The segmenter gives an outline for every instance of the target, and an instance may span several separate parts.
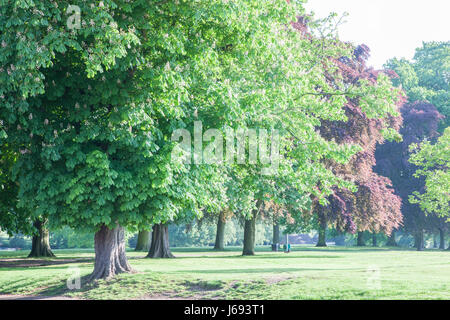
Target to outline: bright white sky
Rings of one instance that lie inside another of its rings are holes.
[[[319,19],[325,17],[331,12],[341,13],[348,12],[347,22],[339,27],[339,38],[344,41],[350,41],[356,44],[364,43],[370,47],[371,51],[370,65],[379,68],[389,59],[394,57],[412,59],[416,48],[421,46],[423,41],[450,41],[450,0],[318,0],[309,0],[305,7],[310,11],[314,11]]]

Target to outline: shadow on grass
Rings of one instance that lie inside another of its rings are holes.
[[[415,248],[397,247],[376,247],[366,246],[362,247],[354,246],[330,246],[326,247],[304,246],[291,246],[291,252],[300,252],[304,251],[319,252],[344,252],[348,253],[369,252],[377,252],[400,251],[415,251]],[[215,253],[219,254],[221,253],[242,252],[242,247],[232,246],[231,247],[227,247],[223,250],[215,250],[211,247],[195,247],[191,248],[185,247],[171,247],[171,251],[175,253],[179,252],[182,253],[197,253],[201,252],[208,253]],[[257,246],[255,249],[256,252],[271,252],[275,254],[278,253],[285,253],[281,250],[277,252],[272,251],[270,246]]]
[[[260,273],[272,273],[277,274],[289,272],[310,271],[333,271],[331,270],[340,271],[345,269],[334,268],[328,269],[330,268],[320,268],[322,269],[314,268],[272,268],[262,269],[254,268],[252,269],[208,269],[186,270],[175,271],[172,273],[182,273],[205,274],[209,274],[213,273],[213,274],[217,273],[218,274],[222,273],[227,274],[237,273],[235,274],[243,273],[247,274]],[[361,270],[358,268],[345,268],[346,271],[351,270]]]
[[[330,252],[337,252],[354,253],[375,252],[379,252],[402,251],[415,251],[408,248],[386,247],[359,247],[355,246],[353,247],[322,247],[318,248],[314,247],[309,247],[301,248],[295,247],[291,249],[291,252],[323,252],[321,253]]]
[[[41,296],[45,297],[60,296],[67,296],[68,293],[74,293],[85,292],[96,288],[100,285],[95,282],[88,282],[89,276],[91,275],[87,275],[80,278],[81,288],[72,290],[67,287],[67,280],[61,280],[58,284],[47,287],[35,293]]]
[[[326,259],[343,258],[343,256],[331,255],[312,255],[298,256],[286,254],[284,255],[280,254],[280,255],[276,254],[270,255],[258,255],[258,254],[251,256],[244,256],[241,254],[237,254],[235,255],[228,255],[206,256],[186,256],[176,257],[174,258],[180,260],[185,259]],[[144,259],[146,258],[141,258]]]
[[[95,260],[92,258],[75,258],[69,259],[65,258],[61,258],[37,259],[28,258],[26,259],[0,259],[0,267],[3,271],[3,269],[10,269],[12,270],[16,268],[30,268],[46,266],[57,265],[69,264],[80,263],[92,262]]]
[[[0,259],[0,270],[5,271],[10,271],[21,268],[26,269],[32,269],[42,267],[57,265],[65,265],[83,263],[94,263],[96,257],[75,257],[71,258],[63,257],[54,257],[50,258],[10,258]],[[128,260],[134,260],[141,259],[144,257],[128,256]],[[53,268],[56,269],[61,269],[59,268]],[[47,269],[52,269],[51,267]]]

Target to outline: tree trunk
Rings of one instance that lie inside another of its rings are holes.
[[[444,250],[445,250],[445,234],[443,230],[441,229],[439,229],[439,234],[440,238],[439,249]]]
[[[435,234],[431,235],[433,236],[433,248],[438,248],[438,244],[436,235]]]
[[[157,224],[153,226],[152,239],[151,246],[147,258],[174,258],[174,255],[170,252],[169,239],[168,224]]]
[[[273,227],[273,239],[272,244],[274,245],[278,245],[280,242],[280,229],[278,221],[277,222],[274,218]],[[272,250],[277,250],[275,249],[274,249]]]
[[[377,243],[377,236],[374,232],[372,235],[372,245],[373,247],[377,247],[378,246]]]
[[[94,238],[95,244],[95,264],[93,273],[90,275],[89,280],[104,279],[109,279],[120,273],[133,272],[133,270],[129,264],[126,256],[125,247],[125,233],[124,228],[118,225],[114,229],[110,229],[106,226],[102,225],[99,231],[97,231]]]
[[[397,247],[398,245],[395,238],[395,231],[392,231],[391,235],[390,235],[386,244],[388,246]]]
[[[316,247],[325,247],[327,246],[326,241],[326,228],[322,227],[319,227],[318,236],[318,241],[316,245]]]
[[[223,251],[224,249],[224,239],[225,227],[226,223],[224,214],[225,213],[221,212],[218,218],[217,226],[216,237],[215,243],[214,250]]]
[[[365,246],[364,233],[362,232],[358,232],[357,237],[357,246]]]
[[[244,240],[243,255],[254,255],[256,230],[256,215],[254,211],[253,216],[250,220],[246,220],[245,222],[244,231]]]
[[[423,251],[424,249],[424,235],[423,230],[421,230],[417,232],[415,238],[415,246],[418,252],[419,251]]]
[[[38,218],[33,224],[37,230],[37,234],[33,235],[32,240],[32,248],[30,253],[27,257],[56,257],[51,250],[50,246],[49,237],[49,232],[45,225],[48,222],[44,219],[40,220]]]
[[[150,236],[151,232],[147,230],[146,230],[139,231],[138,236],[138,237],[136,246],[135,251],[143,251],[148,252],[150,248]]]
[[[316,247],[325,247],[327,246],[326,241],[326,235],[327,223],[325,214],[319,214],[319,224],[318,237],[318,241],[316,245]]]
[[[256,220],[261,206],[261,202],[259,199],[256,204],[256,208],[252,213],[252,217],[250,220],[246,220],[245,222],[244,229],[244,238],[243,255],[254,255],[255,253],[255,248],[256,226]]]

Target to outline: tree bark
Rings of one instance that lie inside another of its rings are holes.
[[[358,232],[357,237],[357,246],[365,246],[366,244],[364,238],[364,233],[362,232]]]
[[[226,221],[225,220],[225,216],[223,212],[221,212],[218,218],[217,226],[216,237],[215,243],[214,250],[223,251],[224,249],[224,237]]]
[[[151,247],[147,256],[147,258],[174,258],[174,255],[170,252],[169,239],[168,224],[155,224],[153,227]]]
[[[244,231],[244,248],[242,251],[242,255],[245,256],[251,256],[255,255],[255,249],[256,227],[256,219],[257,217],[262,204],[260,200],[259,199],[256,203],[256,208],[252,213],[252,218],[249,220],[245,220]]]
[[[113,229],[109,229],[106,225],[102,225],[99,231],[97,231],[94,238],[95,246],[95,264],[93,273],[89,276],[89,281],[100,279],[109,279],[120,273],[134,272],[129,264],[126,256],[125,247],[125,233],[124,228],[118,225]]]
[[[278,245],[280,242],[280,229],[278,221],[277,222],[274,218],[273,227],[273,239],[272,244],[274,245]],[[275,249],[274,249],[272,250],[277,250]]]
[[[327,247],[326,240],[326,235],[327,223],[325,214],[319,214],[319,222],[318,237],[318,241],[316,245],[316,247]]]
[[[246,220],[245,222],[244,231],[244,240],[243,255],[253,255],[255,254],[254,250],[255,246],[256,224],[256,215],[254,215],[250,220]]]
[[[256,205],[257,209],[252,211],[252,217],[250,220],[246,220],[245,222],[244,229],[244,238],[243,255],[254,255],[255,253],[255,248],[256,226],[256,221],[259,210],[261,205],[261,201],[258,200]]]
[[[445,250],[445,234],[443,230],[441,229],[439,229],[439,234],[440,238],[439,249],[444,250]]]
[[[143,251],[148,252],[150,248],[150,236],[151,232],[147,230],[146,230],[139,231],[138,236],[138,237],[136,246],[135,251]]]
[[[378,246],[377,243],[377,236],[374,232],[372,235],[372,245],[373,247],[377,247]]]
[[[46,227],[47,219],[40,219],[42,220],[36,219],[33,224],[37,230],[37,234],[33,235],[32,240],[32,248],[30,253],[27,257],[55,257],[51,249],[49,239],[49,231]]]
[[[397,247],[398,245],[395,238],[395,231],[392,231],[391,235],[390,235],[386,244],[388,246]]]
[[[416,233],[415,238],[415,247],[417,250],[418,251],[423,251],[424,249],[424,235],[423,230],[420,230]]]

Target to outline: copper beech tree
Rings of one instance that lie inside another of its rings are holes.
[[[439,124],[443,117],[438,111],[435,106],[427,102],[417,101],[418,102],[404,104],[401,108],[401,112],[403,119],[403,126],[400,131],[403,137],[403,142],[389,142],[377,147],[376,154],[377,165],[376,166],[376,171],[388,177],[392,180],[396,192],[403,202],[404,230],[415,236],[415,245],[418,250],[422,250],[424,245],[424,230],[432,231],[438,229],[440,231],[442,241],[444,232],[447,228],[445,218],[440,218],[432,213],[427,216],[417,203],[412,203],[407,199],[415,192],[423,192],[425,185],[425,178],[418,176],[414,176],[417,168],[415,164],[409,161],[412,153],[409,146],[415,143],[419,143],[425,139],[434,140],[439,136],[438,132]]]
[[[334,193],[328,197],[329,205],[322,205],[315,200],[313,211],[316,215],[319,232],[319,238],[317,246],[326,246],[325,232],[328,225],[332,225],[339,231],[344,231],[352,233],[365,231],[376,233],[382,232],[388,235],[402,224],[401,199],[394,192],[391,182],[388,178],[379,175],[372,170],[376,162],[374,154],[376,145],[384,142],[385,138],[383,134],[387,122],[391,129],[399,130],[402,120],[401,116],[394,114],[387,118],[381,119],[372,116],[365,111],[358,96],[349,98],[345,107],[346,121],[324,121],[320,127],[320,133],[327,139],[333,140],[339,143],[351,143],[360,146],[361,150],[356,154],[345,164],[339,164],[335,162],[326,162],[336,175],[353,182],[357,186],[357,191],[343,188],[334,188]],[[369,55],[369,48],[363,44],[355,48],[353,58],[342,58],[338,60],[339,68],[338,73],[342,76],[345,82],[350,84],[363,80],[376,86],[380,72],[366,66],[366,62]],[[397,111],[403,100],[399,91],[395,101]],[[358,245],[363,245],[360,232]]]

